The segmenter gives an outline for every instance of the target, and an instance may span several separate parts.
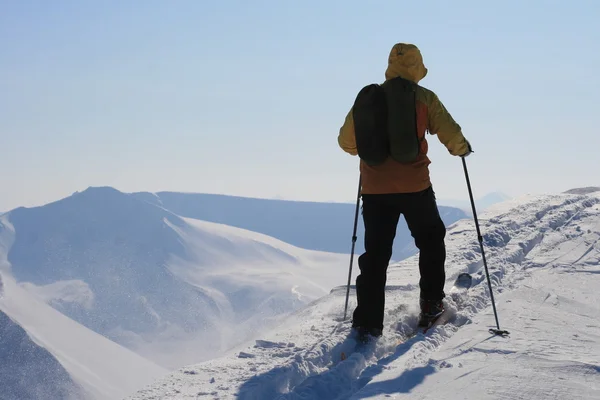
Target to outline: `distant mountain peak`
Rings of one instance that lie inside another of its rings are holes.
[[[128,196],[127,194],[120,191],[112,187],[108,186],[99,186],[97,187],[91,186],[83,191],[74,193],[73,196]]]
[[[588,186],[590,187],[574,188],[566,191],[563,193],[570,194],[578,194],[580,195],[593,193],[598,192],[600,192],[600,187]]]

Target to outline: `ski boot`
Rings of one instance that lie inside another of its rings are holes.
[[[420,307],[421,311],[419,317],[418,326],[422,328],[428,328],[441,316],[444,311],[444,305],[442,300],[430,300],[420,299]]]
[[[365,344],[369,342],[382,336],[382,329],[376,328],[354,327],[353,330],[355,331],[356,337],[358,342]]]

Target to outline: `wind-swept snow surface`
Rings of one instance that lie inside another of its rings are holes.
[[[530,197],[497,205],[479,216],[501,327],[511,333],[505,338],[492,336],[488,331],[495,324],[473,221],[460,221],[451,228],[447,237],[447,302],[451,317],[447,324],[433,329],[426,335],[406,339],[416,325],[418,296],[417,257],[389,267],[384,338],[360,352],[353,353],[354,339],[348,336],[351,322],[342,320],[346,288],[340,287],[289,318],[281,328],[231,352],[227,357],[183,368],[134,395],[130,399],[293,399],[479,399],[600,399],[600,197],[596,195],[562,195]],[[450,287],[458,273],[467,271],[474,275],[473,285],[466,298],[451,292]],[[349,311],[355,307],[355,294],[352,290]],[[348,357],[341,362],[342,351]]]
[[[300,248],[347,254],[350,250],[356,204],[293,201],[251,198],[213,194],[160,192],[155,194],[151,193],[135,193],[135,197],[163,207],[181,216],[229,225],[271,236]],[[393,260],[401,260],[413,255],[417,251],[403,216],[399,221],[393,252]],[[448,225],[468,216],[463,210],[453,207],[440,206],[439,211],[444,223]],[[358,222],[356,249],[358,253],[363,252],[364,230],[362,217]]]
[[[15,323],[4,313],[0,310],[0,361],[0,400],[10,400],[14,399],[27,400],[84,399],[86,395],[81,388],[73,380],[58,361],[45,349],[35,344],[21,327]]]
[[[6,354],[0,360],[0,382],[12,382],[0,387],[0,399],[46,399],[101,400],[118,399],[135,391],[168,372],[146,360],[129,350],[84,327],[37,299],[17,284],[10,276],[0,273],[1,290],[0,301],[0,354]],[[13,388],[13,397],[3,397],[9,388]]]
[[[82,399],[86,396],[84,392],[63,367],[53,356],[50,352],[34,343],[23,328],[13,321],[0,308],[0,400],[9,400],[16,399],[29,400]],[[4,285],[0,274],[0,301],[4,296]]]
[[[268,328],[281,316],[295,310],[328,293],[331,288],[344,283],[349,256],[301,249],[264,235],[219,224],[183,218],[138,196],[128,195],[111,188],[91,188],[85,191],[42,207],[16,209],[0,217],[0,264],[30,293],[76,321],[166,368],[175,368],[212,357]]]

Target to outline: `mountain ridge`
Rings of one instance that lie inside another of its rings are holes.
[[[82,325],[166,367],[175,367],[183,363],[210,357],[272,323],[281,315],[325,293],[345,276],[346,263],[344,255],[302,249],[265,235],[221,224],[181,217],[169,210],[109,187],[90,189],[40,207],[16,209],[2,216],[0,227],[0,259],[23,288]],[[215,336],[219,338],[217,342],[206,339]]]
[[[302,248],[344,254],[348,254],[351,249],[351,243],[356,205],[347,203],[331,203],[254,198],[215,194],[166,192],[136,192],[134,196],[169,210],[180,216],[228,225],[268,235]],[[393,260],[400,260],[415,254],[417,250],[405,221],[401,216],[394,243]],[[447,226],[469,216],[462,210],[454,207],[438,206],[442,219]],[[364,224],[359,214],[357,234],[356,253],[364,252]]]
[[[8,359],[4,357],[2,365],[12,368],[20,367],[23,372],[23,381],[13,383],[20,396],[29,393],[30,388],[36,391],[32,398],[87,400],[109,400],[125,396],[167,373],[167,371],[129,350],[90,330],[41,301],[16,282],[6,271],[0,271],[0,280],[2,288],[0,295],[0,314],[6,316],[0,323],[0,329],[11,329],[13,341],[2,342],[10,336],[0,335],[0,352],[7,351],[18,357],[14,362],[7,364]],[[0,399],[4,393],[4,385],[0,391]],[[21,345],[15,345],[17,339]],[[18,396],[9,398],[22,398]]]

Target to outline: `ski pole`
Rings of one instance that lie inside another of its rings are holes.
[[[354,224],[352,240],[352,245],[350,262],[347,287],[345,304],[344,315],[344,320],[346,320],[349,296],[351,278],[353,261],[355,246],[357,239],[356,232],[357,234],[357,225],[358,219],[360,198],[362,181],[362,177],[363,176],[359,175],[359,179],[357,199],[356,206]]]
[[[493,292],[489,275],[487,263],[484,250],[483,241],[479,225],[473,196],[469,177],[466,163],[465,158],[461,156],[466,180],[470,198],[473,214],[482,255],[482,258],[484,266],[491,298],[494,313],[497,329],[489,329],[489,332],[499,336],[506,336],[510,332],[500,329],[499,321],[493,295]]]

